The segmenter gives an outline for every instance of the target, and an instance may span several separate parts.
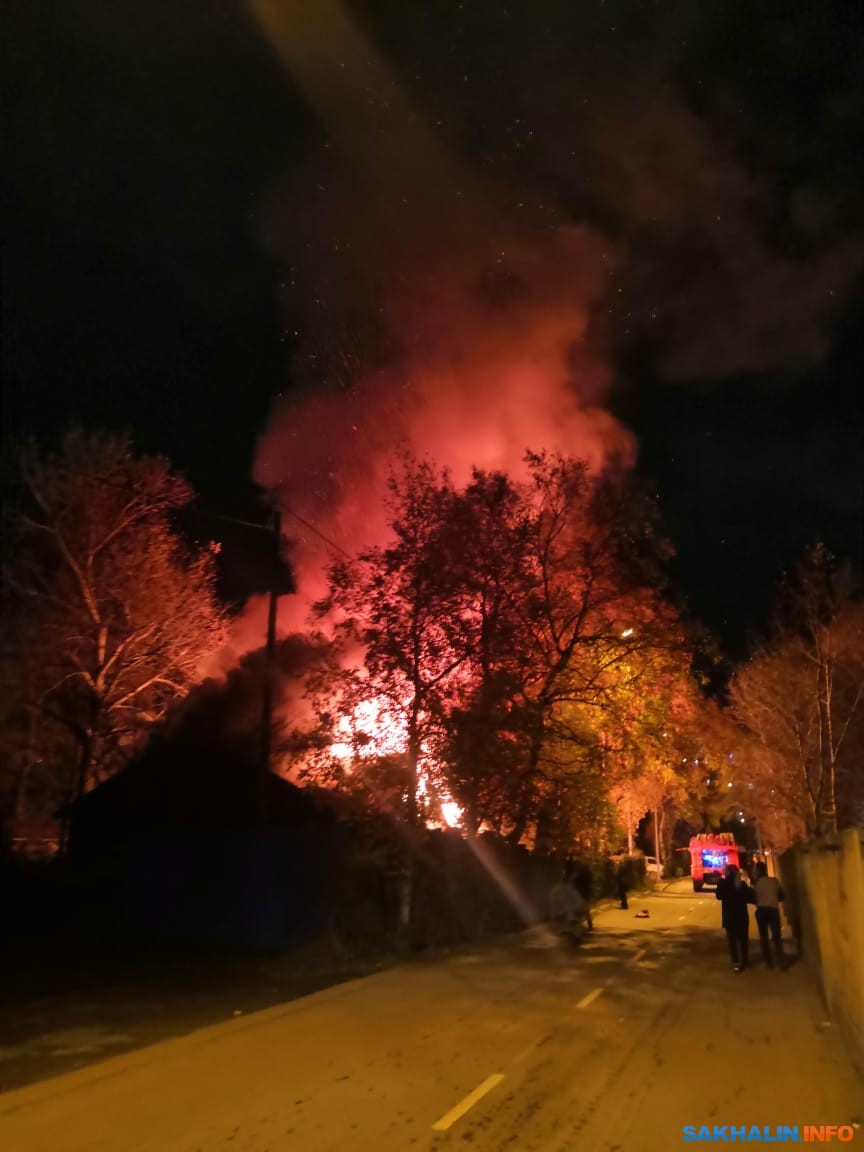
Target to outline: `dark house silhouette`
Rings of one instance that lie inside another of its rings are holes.
[[[334,875],[339,866],[344,828],[319,793],[299,788],[274,775],[260,773],[254,739],[227,733],[211,698],[162,731],[125,770],[85,795],[75,806],[70,832],[69,855],[81,901],[81,916],[93,932],[151,941],[196,942],[266,949],[293,947],[326,930]]]

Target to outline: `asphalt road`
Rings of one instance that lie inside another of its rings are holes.
[[[579,948],[566,947],[539,932],[498,947],[433,963],[402,966],[98,1064],[0,1097],[0,1148],[24,1152],[255,1152],[406,1152],[455,1148],[526,1152],[588,1149],[599,1152],[665,1152],[683,1146],[682,1125],[862,1124],[864,1088],[801,966],[782,973],[758,967],[736,976],[729,967],[713,894],[694,895],[682,882],[663,893],[634,900],[629,911],[610,909],[598,913],[594,934]]]

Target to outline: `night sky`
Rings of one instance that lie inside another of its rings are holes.
[[[533,272],[489,280],[484,229],[541,245],[577,225],[586,267],[577,287],[596,396],[636,436],[639,469],[658,496],[677,554],[674,575],[680,594],[734,654],[763,621],[782,567],[816,539],[861,562],[863,496],[860,385],[864,368],[864,16],[850,0],[710,0],[369,3],[346,5],[369,50],[353,60],[343,38],[327,26],[333,0],[239,4],[69,0],[57,5],[20,0],[6,21],[4,55],[3,434],[53,436],[71,420],[132,428],[142,449],[165,451],[190,477],[207,507],[249,516],[256,445],[280,397],[355,386],[372,367],[397,358],[385,307],[442,244],[475,260],[484,292],[525,290],[544,307],[551,274],[557,305],[572,288],[557,263],[584,259],[557,242]],[[314,72],[312,41],[332,47],[343,87]],[[296,71],[266,32],[264,12],[288,30]],[[385,67],[392,93],[364,86],[370,54]],[[234,557],[234,593],[241,594],[253,560]],[[344,97],[359,76],[356,103]]]

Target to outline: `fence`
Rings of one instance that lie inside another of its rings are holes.
[[[805,959],[818,970],[825,1000],[833,1017],[843,1028],[859,1059],[864,1063],[864,829],[850,829],[838,834],[795,846],[780,857],[780,871],[789,919]]]

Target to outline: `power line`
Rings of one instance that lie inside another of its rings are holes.
[[[353,558],[349,552],[310,522],[289,508],[281,507],[282,513],[291,517],[317,536],[330,547],[349,559]],[[215,512],[192,505],[191,510],[208,517],[222,521],[236,524],[268,532],[272,530],[271,526],[261,524]]]
[[[220,513],[193,504],[188,506],[188,510],[199,515],[214,519],[247,527],[261,531],[272,532],[272,525],[258,523]]]
[[[217,512],[192,504],[187,506],[189,511],[223,522],[235,524],[260,531],[271,532],[273,526],[251,521]],[[283,508],[281,512],[291,517],[322,540],[327,545],[347,558],[352,559],[351,554],[343,547],[329,537],[313,524],[289,508]],[[68,474],[77,475],[97,483],[123,490],[134,486],[129,483],[124,483],[87,473],[80,470],[62,466],[58,469]]]
[[[332,548],[350,560],[352,556],[346,549],[331,539],[312,524],[290,509],[283,508],[283,512],[296,520],[326,543]]]

